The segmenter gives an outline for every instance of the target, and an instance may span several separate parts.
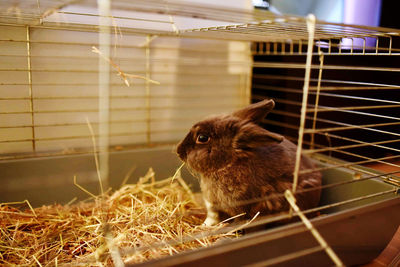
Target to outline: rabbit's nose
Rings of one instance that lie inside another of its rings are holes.
[[[187,155],[186,150],[183,144],[181,143],[179,143],[176,150],[177,153],[181,160],[182,159],[184,162],[186,159]]]
[[[176,151],[179,157],[184,161],[186,161],[187,155],[189,150],[193,148],[193,136],[191,132],[189,132],[183,140],[177,145],[177,149]]]

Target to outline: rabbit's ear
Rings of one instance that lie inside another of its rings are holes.
[[[252,123],[248,123],[241,127],[238,133],[235,137],[233,143],[233,148],[238,149],[249,149],[263,146],[268,144],[275,143],[279,143],[283,141],[284,137],[280,135],[266,130]]]
[[[244,108],[233,113],[232,115],[249,121],[254,123],[258,123],[259,122],[274,108],[275,104],[273,100],[271,99],[267,99],[250,105]]]

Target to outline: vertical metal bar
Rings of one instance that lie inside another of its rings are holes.
[[[303,91],[302,105],[301,110],[300,124],[298,136],[298,141],[297,145],[296,158],[295,166],[293,176],[293,182],[292,191],[296,193],[297,186],[300,167],[301,151],[302,151],[303,139],[305,125],[305,121],[307,108],[308,97],[310,78],[311,72],[311,68],[313,53],[314,38],[315,28],[316,19],[314,15],[310,14],[307,18],[308,40],[307,53]]]
[[[331,50],[332,44],[331,39],[329,39],[328,46],[328,54],[330,55],[331,54]]]
[[[392,36],[389,36],[390,40],[389,41],[389,52],[388,52],[390,56],[392,53]]]
[[[99,110],[98,118],[99,116],[99,164],[101,180],[104,183],[104,187],[108,188],[109,164],[109,157],[108,153],[109,145],[109,116],[110,100],[109,96],[110,76],[110,66],[108,62],[99,57]],[[110,58],[111,36],[110,26],[111,24],[111,5],[110,0],[99,0],[97,1],[99,13],[99,49],[105,58]],[[102,183],[100,183],[101,194],[104,192]]]
[[[294,47],[294,45],[293,40],[290,40],[290,55],[293,55]]]
[[[366,47],[366,38],[363,38],[363,55],[365,55]]]
[[[300,38],[299,43],[299,49],[298,53],[301,54],[302,52],[302,41]]]
[[[355,39],[351,38],[351,49],[350,54],[353,55],[353,51],[354,47],[353,48],[354,44],[354,40]]]
[[[251,95],[252,81],[253,67],[254,63],[253,60],[253,56],[252,58],[250,54],[249,58],[250,62],[249,63],[250,65],[248,69],[248,73],[246,74],[245,75],[245,83],[244,88],[241,89],[241,91],[244,91],[244,98],[242,102],[243,102],[243,106],[245,106],[251,103]]]
[[[30,103],[29,103],[31,118],[31,124],[32,144],[32,148],[33,152],[36,152],[36,146],[35,125],[34,107],[33,94],[32,73],[31,54],[30,33],[30,27],[26,26],[27,49],[27,60],[28,74],[29,94]]]
[[[376,41],[376,50],[375,54],[378,55],[379,45],[379,39],[377,36]]]
[[[145,85],[146,95],[145,99],[146,113],[146,122],[147,126],[146,133],[146,140],[148,145],[150,146],[151,144],[151,100],[150,83],[151,75],[150,54],[150,49],[151,35],[147,35],[146,40],[145,52],[146,62],[146,67],[145,65],[146,71],[146,81]]]
[[[315,132],[317,117],[319,101],[320,92],[322,76],[324,60],[324,55],[320,50],[319,52],[319,56],[320,62],[318,80],[317,87],[317,91],[315,101],[315,106],[313,118],[312,133],[311,138],[311,142],[310,148],[313,149],[314,149],[315,136]]]
[[[259,45],[257,42],[253,42],[255,43],[252,43],[251,48],[251,52],[253,55],[257,53]]]

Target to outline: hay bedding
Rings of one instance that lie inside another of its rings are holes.
[[[232,237],[236,236],[235,232],[194,238],[204,231],[222,228],[222,224],[212,227],[201,226],[206,212],[196,201],[192,192],[180,177],[176,179],[170,178],[156,182],[154,178],[154,172],[150,169],[146,176],[142,177],[137,184],[126,185],[113,193],[108,193],[91,200],[69,205],[50,205],[34,209],[30,208],[29,201],[24,206],[19,207],[10,203],[0,204],[0,265],[9,265],[28,266],[33,265],[46,266],[69,265],[95,266],[110,265],[123,265],[123,263],[136,263],[186,250],[210,245],[222,238]]]

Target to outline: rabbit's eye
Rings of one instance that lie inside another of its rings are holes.
[[[197,137],[196,143],[199,144],[205,144],[209,142],[210,138],[208,135],[203,134],[199,134]]]

